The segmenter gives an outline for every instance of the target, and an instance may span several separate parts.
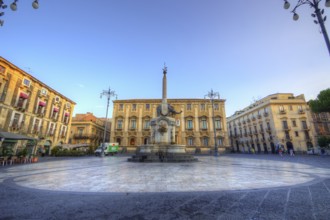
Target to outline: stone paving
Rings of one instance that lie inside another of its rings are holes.
[[[330,219],[330,157],[312,156],[281,157],[277,155],[259,155],[227,154],[216,158],[212,156],[198,156],[199,162],[191,163],[130,163],[125,161],[130,156],[69,158],[44,158],[38,163],[0,167],[0,219]]]

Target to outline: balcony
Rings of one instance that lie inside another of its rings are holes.
[[[300,109],[298,110],[298,114],[304,114],[306,112],[304,110]]]
[[[266,131],[267,133],[271,133],[271,128],[267,128]]]
[[[256,119],[256,117],[252,117],[252,121],[255,121]]]
[[[279,114],[286,114],[286,111],[283,109],[279,111]]]
[[[269,115],[268,111],[267,113],[266,111],[263,115],[265,116],[263,117],[268,117]]]
[[[257,118],[260,119],[263,117],[260,115],[258,115]]]
[[[74,139],[92,139],[96,138],[96,135],[94,134],[75,134],[73,135]]]

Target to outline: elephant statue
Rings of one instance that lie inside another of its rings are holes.
[[[179,114],[183,112],[181,111],[179,112],[175,111],[174,107],[169,104],[167,104],[168,110],[168,114],[164,115],[165,114],[162,114],[161,110],[161,106],[160,104],[157,108],[157,117],[164,116],[170,116],[172,117],[176,115],[177,114]]]

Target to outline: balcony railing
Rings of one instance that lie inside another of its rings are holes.
[[[286,110],[283,109],[279,111],[279,114],[286,114]]]

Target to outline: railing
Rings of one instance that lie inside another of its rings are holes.
[[[291,130],[291,127],[289,126],[283,126],[283,130]]]

